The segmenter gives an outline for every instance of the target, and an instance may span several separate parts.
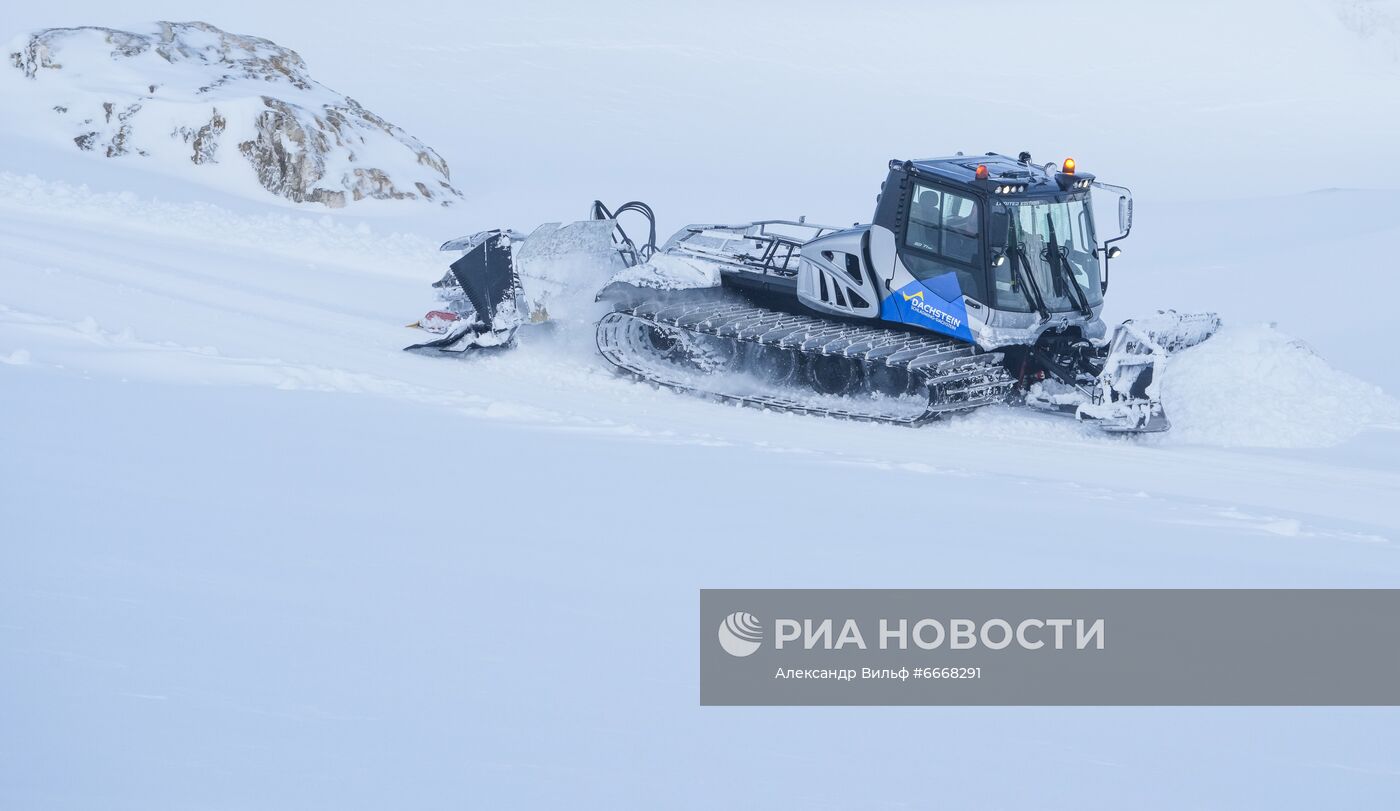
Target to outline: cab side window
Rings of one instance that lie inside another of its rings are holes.
[[[906,231],[906,245],[935,253],[941,252],[941,217],[942,195],[938,190],[917,184],[915,190]]]
[[[963,263],[978,264],[980,244],[980,234],[978,206],[976,200],[916,183],[904,239],[908,246]]]
[[[952,259],[973,264],[978,264],[980,237],[979,220],[976,200],[965,197],[945,193],[943,196],[944,230],[943,254]]]

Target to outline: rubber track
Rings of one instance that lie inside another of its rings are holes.
[[[597,345],[601,355],[619,369],[640,379],[678,391],[712,397],[720,401],[781,411],[864,421],[917,426],[940,417],[1004,401],[1014,383],[1002,367],[1000,353],[981,353],[974,346],[933,335],[905,332],[776,311],[732,299],[695,302],[643,302],[606,314],[597,324]],[[929,400],[923,412],[915,415],[876,408],[860,408],[860,402],[844,398],[851,406],[828,406],[799,400],[776,391],[768,394],[743,394],[696,387],[671,363],[634,339],[640,328],[651,324],[813,356],[837,356],[905,370],[929,390]]]

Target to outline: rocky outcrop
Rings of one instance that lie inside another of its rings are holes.
[[[197,165],[216,162],[216,155],[220,137],[223,133],[227,123],[225,118],[214,108],[209,122],[196,129],[188,127],[179,127],[176,131],[184,142],[191,145],[191,162]]]
[[[448,165],[435,151],[351,99],[312,80],[300,55],[265,39],[230,33],[203,22],[159,22],[146,32],[94,27],[45,29],[20,40],[8,57],[11,64],[42,98],[46,115],[57,119],[77,148],[111,157],[174,161],[195,170],[234,161],[246,162],[250,178],[270,192],[293,201],[339,207],[366,199],[427,201],[447,205],[462,195],[451,183]],[[123,70],[109,70],[117,62]]]

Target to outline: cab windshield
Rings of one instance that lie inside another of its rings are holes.
[[[1099,264],[1093,253],[1096,245],[1092,211],[1086,198],[1064,201],[1005,201],[1011,217],[1007,261],[993,268],[996,308],[1024,311],[1035,310],[1033,288],[1037,288],[1047,311],[1062,312],[1079,309],[1081,300],[1091,307],[1102,303]],[[1027,270],[1032,283],[1027,282]]]

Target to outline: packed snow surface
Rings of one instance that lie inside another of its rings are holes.
[[[814,767],[897,768],[910,778],[841,787],[842,805],[889,805],[925,791],[931,771],[979,772],[992,754],[1046,786],[1062,768],[1101,770],[1122,797],[1170,772],[1251,774],[1249,797],[1301,794],[1385,793],[1397,726],[1388,712],[1150,710],[906,710],[896,719],[842,710],[718,713],[695,706],[694,590],[709,586],[1381,586],[1399,577],[1395,400],[1270,326],[1230,323],[1213,339],[1172,359],[1165,394],[1175,429],[1166,435],[1116,439],[1074,422],[1000,406],[914,431],[726,407],[621,379],[596,356],[586,295],[549,327],[523,327],[518,350],[458,360],[402,353],[448,259],[433,239],[370,222],[151,199],[9,173],[0,175],[0,441],[7,450],[0,518],[13,541],[0,550],[0,659],[17,680],[0,707],[27,744],[0,767],[20,804],[83,808],[98,792],[117,808],[212,803],[273,791],[292,804],[371,808],[412,796],[426,804],[459,794],[489,805],[630,807],[683,790],[698,808],[724,804],[705,775],[720,767],[764,805],[829,798],[752,768],[732,741],[780,737],[782,752]],[[906,733],[909,722],[959,738],[959,753],[933,767]],[[60,754],[103,765],[73,782],[51,765]],[[628,616],[628,637],[588,644],[595,626]],[[1263,736],[1275,740],[1274,761],[1241,756]],[[1058,789],[1038,789],[1036,802],[1071,803]],[[552,628],[549,649],[527,639],[529,629]],[[870,517],[889,508],[894,523],[873,531]],[[998,796],[1029,799],[1016,783]]]

